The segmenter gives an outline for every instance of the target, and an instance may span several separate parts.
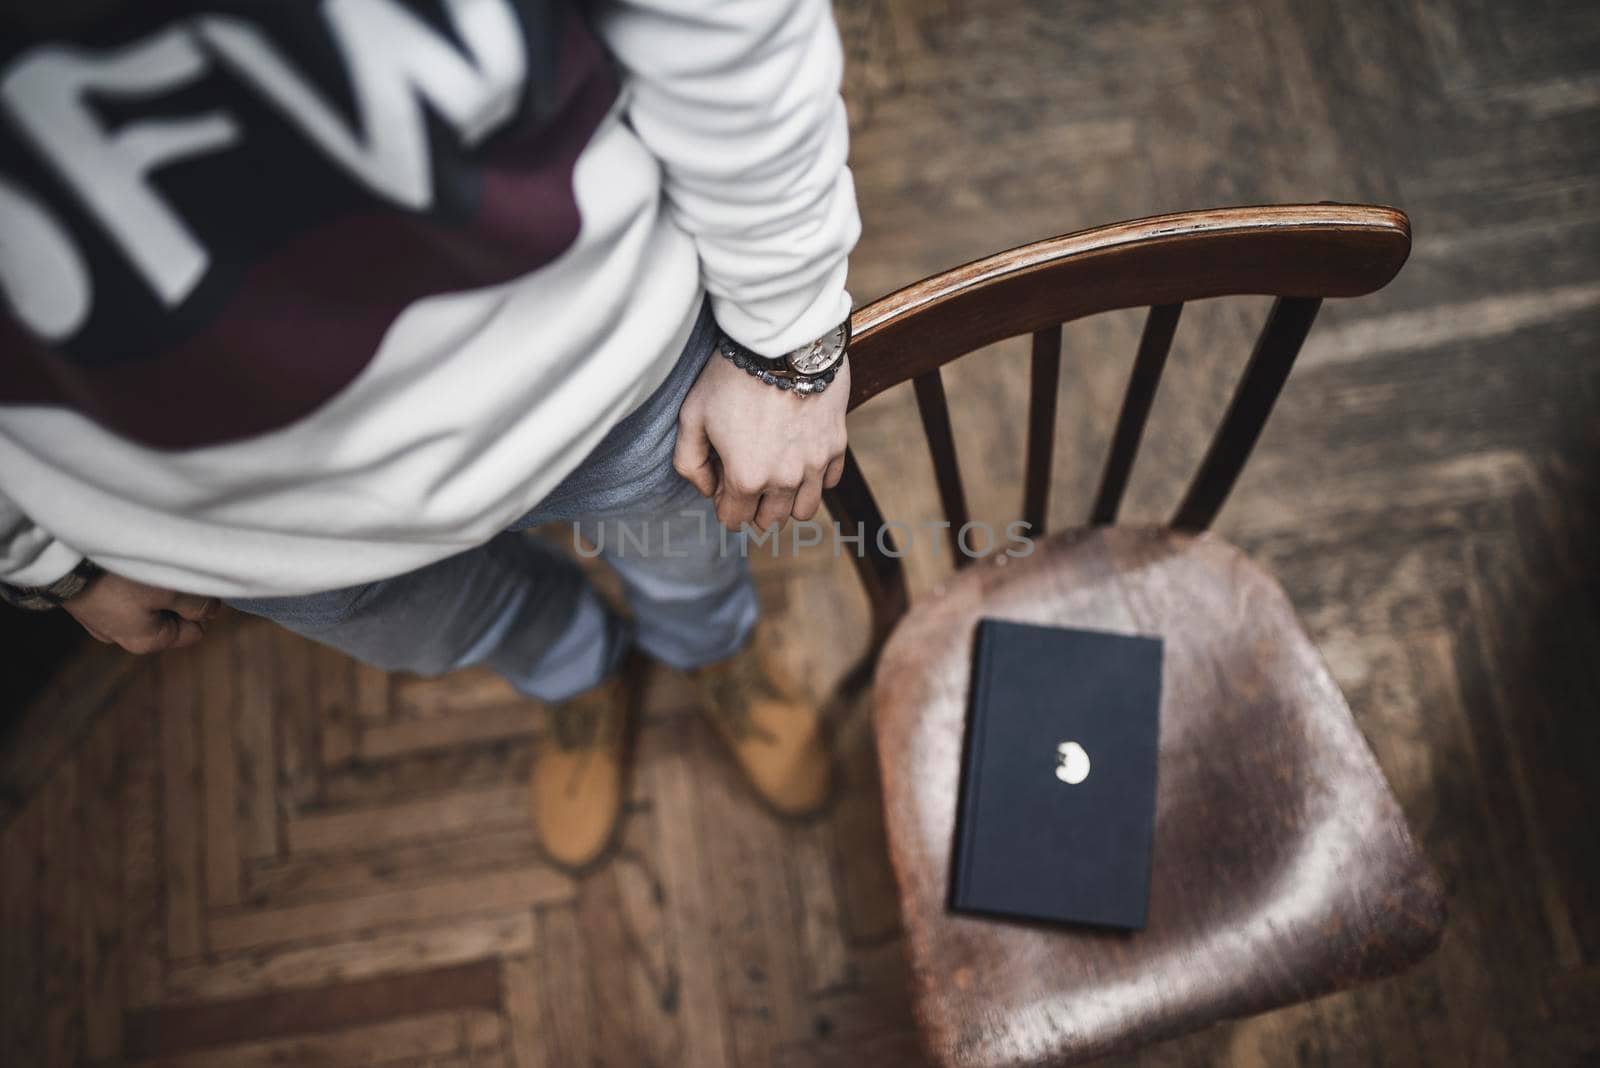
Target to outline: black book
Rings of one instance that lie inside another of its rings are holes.
[[[1152,848],[1163,643],[1158,639],[983,619],[978,626],[952,867],[950,907],[958,911],[1133,929],[1145,925]]]

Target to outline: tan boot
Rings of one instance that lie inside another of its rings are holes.
[[[614,838],[624,794],[629,728],[636,706],[637,688],[634,674],[626,669],[601,684],[566,701],[549,706],[549,731],[535,752],[530,783],[531,816],[541,844],[552,860],[571,870],[581,869],[597,860]]]
[[[827,801],[831,785],[831,762],[823,735],[820,712],[782,672],[760,627],[755,638],[735,657],[693,672],[704,702],[704,712],[758,794],[782,816],[799,817],[816,813]]]

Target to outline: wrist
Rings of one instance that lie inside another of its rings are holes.
[[[717,345],[719,354],[740,369],[767,385],[802,397],[824,392],[837,376],[847,357],[851,334],[851,322],[847,317],[842,323],[811,343],[774,357],[764,356],[747,348],[725,333],[720,333]]]
[[[67,602],[85,592],[105,572],[85,557],[71,572],[47,586],[23,587],[0,585],[0,599],[14,607],[34,611],[46,611],[61,607]]]

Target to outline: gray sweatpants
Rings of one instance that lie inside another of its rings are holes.
[[[722,534],[712,506],[671,468],[678,410],[714,346],[717,326],[704,308],[676,368],[644,404],[615,426],[589,456],[531,512],[485,545],[398,577],[306,596],[234,600],[229,603],[380,668],[432,676],[475,663],[491,666],[524,693],[549,701],[561,700],[597,684],[615,668],[631,644],[674,667],[689,668],[727,658],[745,642],[759,612],[740,538]],[[621,579],[634,618],[620,619],[595,592],[573,558],[522,532],[528,527],[557,522],[583,535],[586,552],[598,551]]]

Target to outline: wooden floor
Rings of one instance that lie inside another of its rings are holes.
[[[840,4],[865,232],[851,282],[858,300],[999,247],[1119,218],[1214,204],[1330,200],[1390,202],[1412,213],[1417,251],[1396,283],[1376,298],[1329,307],[1219,528],[1282,578],[1453,895],[1453,917],[1440,952],[1406,977],[1144,1050],[1120,1065],[1559,1065],[1600,1061],[1600,676],[1600,7],[1591,2],[1316,4],[1277,0],[1159,0],[1118,5],[1040,0],[847,0]],[[751,804],[677,678],[654,678],[620,855],[578,883],[542,863],[526,823],[523,780],[541,731],[537,716],[494,679],[472,673],[438,682],[382,676],[256,622],[233,621],[195,650],[117,669],[94,651],[61,678],[11,761],[43,781],[23,803],[0,809],[0,1064],[569,1066],[880,1066],[920,1064],[876,799],[870,732],[859,707],[835,707],[844,793],[826,820],[784,826]],[[1265,305],[1241,300],[1186,313],[1126,518],[1159,517],[1196,460]],[[1057,526],[1085,510],[1139,326],[1131,312],[1068,328],[1054,502]],[[1005,522],[1019,508],[1023,351],[1006,345],[957,369],[951,388],[974,514]],[[772,615],[828,621],[826,644],[789,649],[823,692],[864,636],[864,602],[845,564],[816,552],[759,566]],[[852,437],[891,517],[931,520],[937,500],[908,397],[888,395],[855,416]],[[917,582],[935,582],[940,564],[926,552],[912,559]]]

